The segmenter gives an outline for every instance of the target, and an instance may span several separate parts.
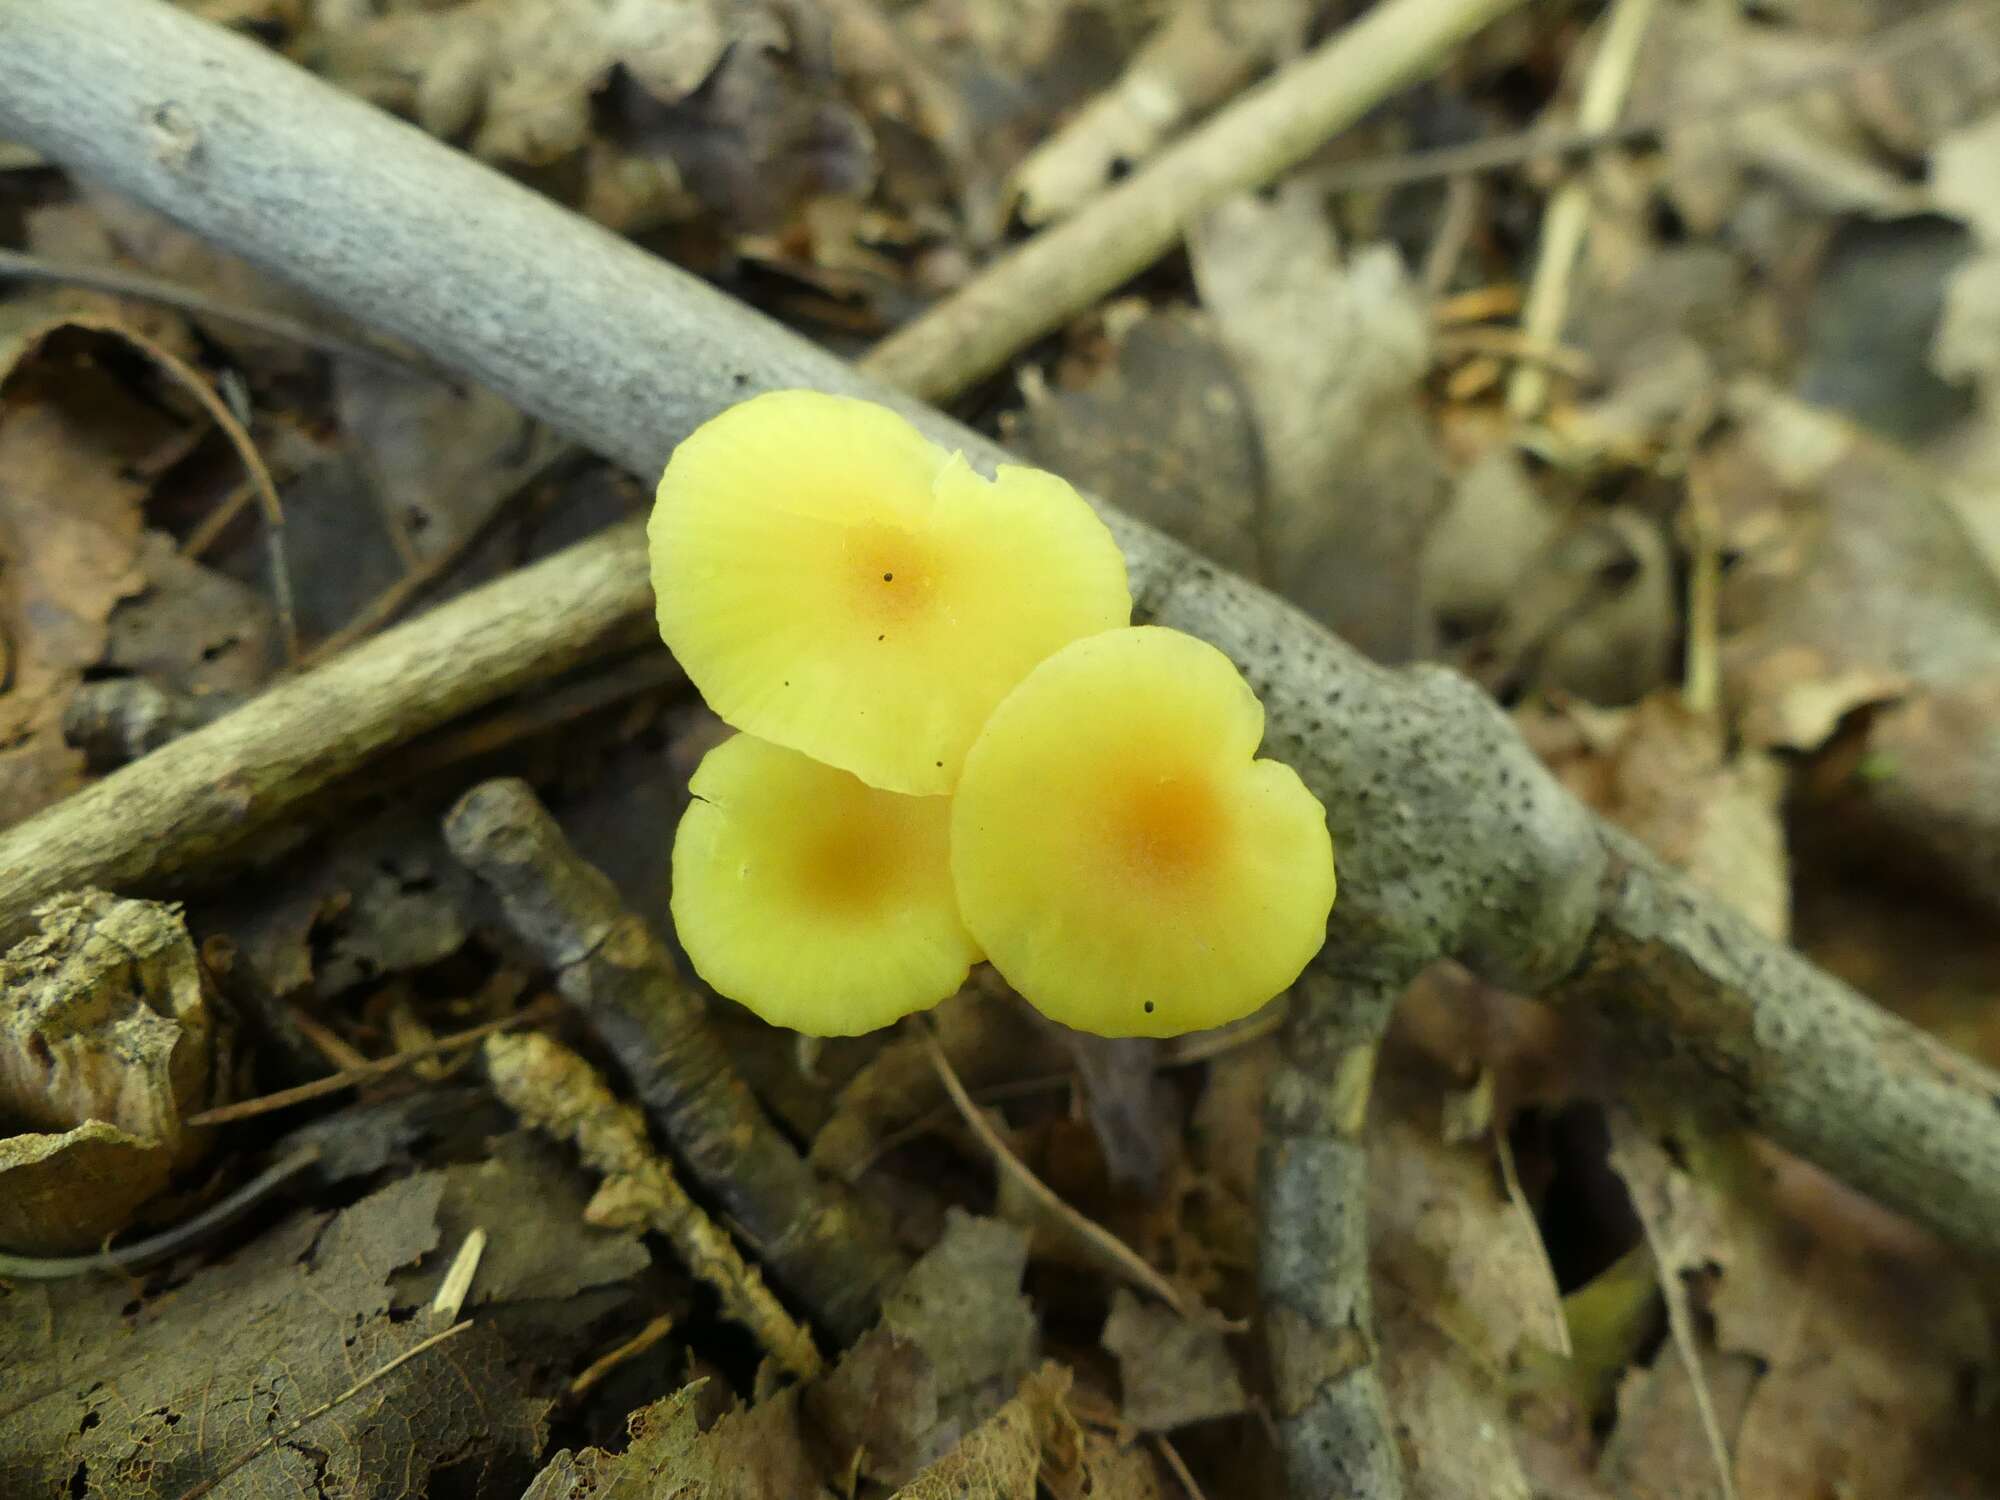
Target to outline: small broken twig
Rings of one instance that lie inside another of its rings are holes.
[[[64,1279],[100,1271],[122,1273],[193,1248],[287,1182],[318,1163],[322,1154],[320,1146],[310,1143],[282,1157],[233,1192],[187,1220],[154,1236],[109,1250],[68,1257],[31,1257],[0,1253],[0,1279],[48,1280]]]
[[[650,1320],[639,1332],[602,1355],[571,1380],[567,1393],[573,1399],[584,1394],[600,1382],[617,1366],[659,1343],[672,1333],[676,1323],[672,1315],[662,1314]]]
[[[1019,1158],[999,1135],[967,1091],[934,1034],[927,1032],[925,1038],[932,1064],[960,1116],[1003,1171],[1012,1177],[1041,1205],[1130,1284],[1161,1301],[1185,1319],[1195,1319],[1202,1310],[1149,1263],[1117,1237],[1064,1201]]]
[[[1303,31],[1309,6],[1260,3],[1242,7],[1229,0],[1180,0],[1133,56],[1122,76],[1046,140],[1038,144],[1012,173],[1011,196],[1017,198],[1022,221],[1034,227],[1068,215],[1111,180],[1147,159],[1189,119],[1222,102],[1250,80]]]
[[[26,931],[33,905],[51,891],[92,884],[121,889],[161,887],[194,864],[215,861],[381,750],[441,726],[466,712],[652,633],[646,559],[637,528],[620,526],[562,555],[553,580],[544,562],[472,591],[301,677],[280,681],[243,710],[173,741],[63,802],[60,831],[20,824],[0,836],[15,847],[0,855],[0,942]]]
[[[184,1122],[191,1127],[220,1125],[254,1117],[321,1098],[393,1072],[417,1060],[457,1050],[483,1040],[500,1031],[537,1024],[554,1014],[556,1004],[551,996],[520,1011],[381,1058],[368,1060],[333,1074],[267,1095],[200,1112]]]
[[[646,1143],[643,1120],[632,1106],[621,1103],[585,1060],[545,1035],[492,1036],[484,1048],[488,1073],[498,1096],[530,1126],[574,1145],[587,1165],[606,1179],[588,1213],[593,1222],[647,1226],[666,1238],[690,1269],[717,1292],[724,1313],[750,1331],[781,1367],[803,1379],[816,1378],[822,1365],[811,1335],[786,1312],[753,1266],[746,1264],[727,1235],[687,1195],[667,1162]]]
[[[557,988],[586,1019],[622,1066],[637,1098],[701,1183],[739,1222],[774,1276],[843,1341],[865,1331],[885,1290],[901,1275],[906,1262],[878,1220],[864,1213],[848,1190],[815,1174],[781,1135],[737,1076],[699,992],[681,980],[667,951],[642,920],[625,908],[610,880],[579,856],[524,781],[503,778],[476,786],[453,807],[445,819],[445,840],[459,860],[499,896],[511,925],[555,972]]]
[[[865,371],[928,400],[952,394],[1000,368],[1015,353],[1105,296],[1173,248],[1187,224],[1234,192],[1264,184],[1299,162],[1389,94],[1440,67],[1459,43],[1522,0],[1384,0],[1305,57],[1253,89],[1082,211],[1028,241],[872,349],[860,364]]]
[[[1560,186],[1545,208],[1537,260],[1522,316],[1522,336],[1529,345],[1544,348],[1556,347],[1568,312],[1570,278],[1589,231],[1591,204],[1589,189],[1581,179],[1573,177]],[[1578,112],[1579,128],[1598,133],[1614,124],[1623,106],[1657,0],[1614,0],[1598,50],[1587,71]],[[1516,366],[1507,393],[1508,412],[1519,421],[1540,416],[1549,392],[1548,370],[1539,364],[1523,363]]]

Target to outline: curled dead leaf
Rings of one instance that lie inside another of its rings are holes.
[[[182,1118],[209,1103],[214,1029],[194,948],[175,908],[87,890],[58,897],[36,910],[40,929],[0,958],[0,1115],[28,1129],[0,1139],[0,1244],[34,1254],[86,1250],[125,1225],[199,1149],[199,1139],[183,1129]]]

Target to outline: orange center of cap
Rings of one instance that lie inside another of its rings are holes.
[[[1108,833],[1115,858],[1138,876],[1168,884],[1181,884],[1214,867],[1225,835],[1226,820],[1222,804],[1210,779],[1200,775],[1161,776],[1119,788],[1113,795]]]
[[[850,534],[847,550],[848,582],[863,624],[873,627],[878,637],[889,635],[899,626],[906,626],[927,612],[936,592],[940,567],[932,548],[915,534],[888,526],[870,525],[854,527]]]
[[[899,873],[894,842],[879,825],[859,817],[841,819],[803,843],[794,872],[800,899],[808,908],[832,915],[850,916],[869,910],[882,901],[896,881]]]

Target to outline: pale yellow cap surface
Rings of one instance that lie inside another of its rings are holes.
[[[1289,766],[1253,758],[1263,733],[1263,708],[1229,659],[1204,641],[1170,630],[1144,626],[1100,634],[1067,646],[1037,667],[995,711],[968,756],[952,812],[951,861],[961,912],[992,963],[1025,999],[1056,1021],[1103,1036],[1174,1035],[1224,1024],[1256,1010],[1291,984],[1323,943],[1336,888],[1332,844],[1322,806]]]
[[[1003,466],[989,482],[888,409],[869,402],[805,391],[762,394],[721,413],[680,444],[662,478],[648,533],[661,634],[712,709],[734,727],[797,750],[893,792],[939,795],[955,787],[966,750],[995,706],[1036,663],[1073,639],[1128,623],[1130,601],[1122,556],[1106,527],[1070,485],[1041,471]]]
[[[948,801],[881,792],[843,772],[748,735],[737,734],[708,753],[689,782],[694,801],[680,822],[673,850],[672,913],[679,938],[696,970],[711,987],[772,1023],[814,1035],[852,1035],[875,1029],[946,999],[960,987],[980,953],[958,915],[948,868]]]

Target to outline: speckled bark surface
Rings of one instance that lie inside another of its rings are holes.
[[[1767,1135],[1961,1244],[2000,1257],[2000,1078],[1965,1055],[1912,1028],[1680,882],[1651,853],[1620,833],[1606,832],[1609,854],[1602,910],[1577,973],[1557,989],[1558,996],[1591,1007],[1591,1021],[1666,1081],[1726,1110],[1741,1126]]]

